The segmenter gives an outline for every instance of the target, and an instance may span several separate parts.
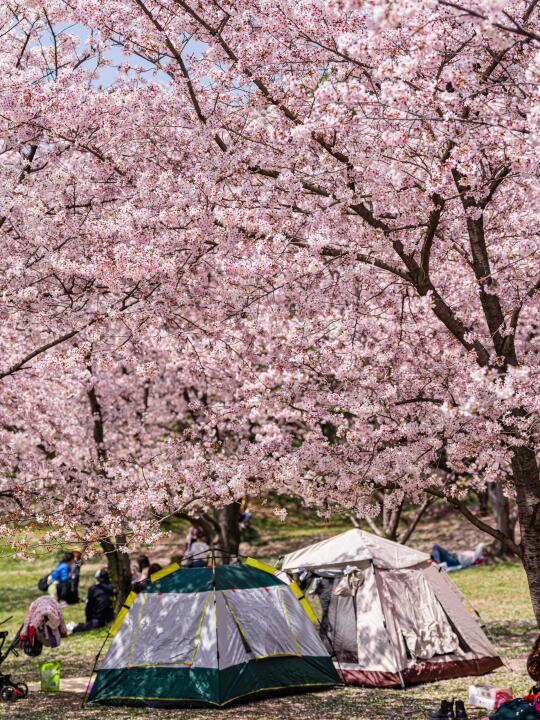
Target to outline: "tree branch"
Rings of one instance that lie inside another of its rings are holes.
[[[497,540],[517,556],[522,559],[523,553],[521,545],[516,544],[512,539],[508,537],[503,533],[484,522],[473,513],[462,503],[458,500],[447,496],[442,492],[434,488],[425,491],[433,496],[444,500],[457,509],[469,522],[482,531]]]
[[[507,32],[514,33],[532,40],[540,41],[540,35],[532,31],[528,30],[518,23],[506,13],[504,13],[508,19],[512,22],[512,25],[506,25],[497,21],[492,23],[494,27]],[[484,20],[489,19],[486,15],[458,3],[447,0],[437,0],[440,5],[456,9],[461,11],[472,17]],[[524,16],[525,22],[529,19],[531,14],[538,2],[538,0],[533,1]]]
[[[433,242],[440,220],[444,205],[444,199],[436,194],[433,199],[436,204],[436,206],[429,215],[428,224],[421,251],[420,265],[425,281],[429,280],[430,262],[430,258]]]
[[[36,357],[50,349],[72,338],[94,323],[96,320],[92,320],[81,328],[76,330],[73,330],[39,347],[25,356],[19,361],[0,373],[0,380],[23,369],[26,364],[27,363]]]
[[[430,505],[434,502],[434,498],[427,498],[424,502],[418,509],[413,518],[407,527],[399,537],[398,542],[402,544],[406,544],[411,537],[419,523],[424,514]]]

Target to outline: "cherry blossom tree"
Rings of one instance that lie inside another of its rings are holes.
[[[477,0],[469,5],[432,0],[301,0],[202,3],[197,0],[112,0],[107,3],[47,1],[4,11],[3,84],[11,100],[2,107],[5,186],[11,188],[2,209],[5,276],[2,337],[11,395],[29,397],[41,381],[44,390],[56,375],[47,359],[35,363],[32,354],[66,356],[72,377],[85,367],[85,342],[117,368],[120,347],[139,366],[138,343],[164,351],[157,365],[166,367],[169,344],[198,389],[209,383],[208,401],[199,410],[206,442],[191,457],[192,481],[173,490],[181,495],[189,485],[217,503],[270,489],[295,493],[325,511],[336,505],[375,515],[374,492],[384,491],[390,509],[407,495],[423,503],[426,491],[458,504],[469,489],[500,481],[518,506],[521,542],[515,549],[523,559],[536,616],[540,622],[540,481],[538,465],[538,229],[539,9],[535,0]],[[155,475],[177,472],[181,452],[175,452]],[[217,420],[229,428],[226,453],[215,426]],[[114,85],[103,90],[103,74],[114,63]],[[67,449],[77,441],[58,427]],[[27,468],[30,485],[39,475],[38,466]],[[90,31],[88,35],[68,29],[71,22]],[[117,471],[111,486],[124,494]]]

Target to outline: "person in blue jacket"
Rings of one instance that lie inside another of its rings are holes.
[[[65,553],[61,560],[57,565],[51,574],[52,579],[56,584],[57,600],[67,602],[70,590],[70,564],[73,559],[73,553]]]

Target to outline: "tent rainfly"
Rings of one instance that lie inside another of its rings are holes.
[[[282,569],[291,573],[305,568],[320,578],[322,608],[321,636],[330,651],[334,653],[343,679],[349,684],[376,687],[390,687],[471,675],[482,675],[502,665],[500,658],[479,625],[466,610],[463,597],[443,570],[431,562],[429,555],[358,529],[354,529],[285,556]]]
[[[296,584],[289,585],[281,581],[272,567],[249,558],[243,563],[204,568],[182,569],[176,564],[155,574],[139,595],[131,593],[111,630],[114,638],[87,699],[102,704],[154,707],[219,706],[272,693],[324,688],[342,683],[313,623],[316,619],[306,600]]]

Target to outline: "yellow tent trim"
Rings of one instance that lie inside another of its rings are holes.
[[[202,634],[204,620],[209,603],[210,594],[208,592],[205,602],[202,613],[197,635],[193,656],[191,662],[192,666],[195,662],[196,658],[199,647]]]
[[[300,653],[286,652],[279,652],[263,655],[255,656],[254,660],[255,662],[266,659],[270,658],[279,657],[301,657]]]
[[[129,610],[138,596],[135,592],[132,591],[127,598],[122,608],[119,612],[113,624],[110,629],[109,634],[112,636],[116,635],[129,611]]]
[[[272,566],[260,561],[250,557],[248,557],[244,562],[244,564],[251,566],[270,574],[275,575],[277,574],[277,570]]]
[[[181,566],[177,563],[173,563],[151,575],[150,579],[152,583],[153,583],[160,579],[180,570],[181,570]]]
[[[304,594],[296,582],[292,582],[289,586],[296,597],[297,597],[309,618],[314,624],[318,624],[318,619],[306,598]]]
[[[251,644],[248,639],[243,628],[238,619],[228,599],[224,594],[224,598],[226,606],[229,611],[238,630],[245,642],[248,647],[251,648]]]
[[[113,624],[110,629],[109,634],[113,636],[116,635],[129,611],[129,608],[123,607],[118,614]]]

